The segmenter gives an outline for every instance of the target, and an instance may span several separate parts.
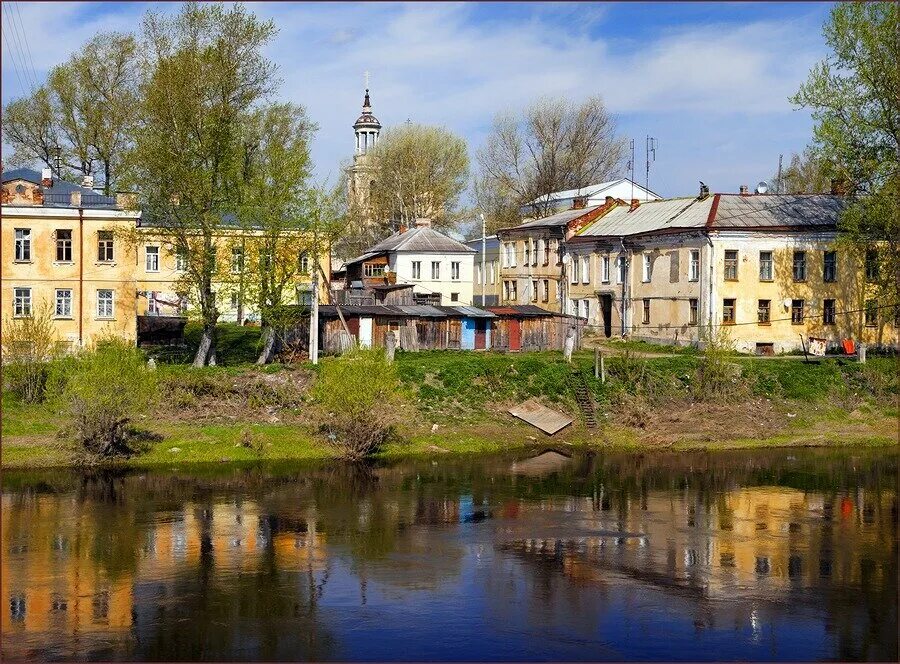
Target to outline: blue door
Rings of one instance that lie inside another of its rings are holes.
[[[462,318],[461,348],[467,350],[474,350],[475,346],[475,320],[472,318]]]

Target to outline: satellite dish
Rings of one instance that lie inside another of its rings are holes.
[[[756,187],[756,194],[766,194],[769,188],[767,182],[761,180]]]
[[[566,265],[567,265],[572,262],[570,261],[572,260],[570,255],[568,254],[564,254],[562,258],[562,262]]]

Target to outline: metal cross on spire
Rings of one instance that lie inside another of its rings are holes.
[[[364,73],[365,88],[368,90],[369,88],[369,82],[370,74],[368,70],[367,69]]]

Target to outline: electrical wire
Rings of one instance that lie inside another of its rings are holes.
[[[27,33],[24,27],[18,2],[13,2],[12,5],[15,8],[18,19],[19,27],[21,28],[22,40],[24,42],[30,70],[36,84],[39,80],[30,48],[27,37]]]
[[[6,22],[4,20],[4,29],[2,31],[4,41],[10,54],[10,58],[13,62],[13,68],[17,79],[22,90],[26,90],[28,86],[23,83],[22,77],[24,72],[20,73],[21,68],[17,61],[14,51],[10,44],[10,39],[8,35],[8,31],[5,27]]]
[[[8,3],[3,3],[4,7],[4,17],[10,17],[4,22],[12,26],[13,40],[16,46],[19,65],[31,91],[34,92],[36,80],[32,78],[31,73],[28,69],[19,35],[19,31],[12,8],[8,7]]]

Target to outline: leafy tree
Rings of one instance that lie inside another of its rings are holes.
[[[406,124],[384,131],[373,151],[373,174],[374,182],[369,195],[371,218],[383,226],[394,228],[399,225],[412,225],[417,218],[430,218],[436,227],[449,228],[456,224],[460,196],[466,188],[469,174],[469,160],[465,141],[444,128],[414,124]]]
[[[146,79],[142,86],[141,118],[131,162],[141,187],[142,207],[151,232],[168,241],[187,263],[182,284],[197,304],[204,329],[193,366],[215,363],[215,326],[218,316],[213,286],[216,269],[216,240],[224,220],[241,208],[250,185],[245,180],[246,126],[273,88],[275,67],[261,52],[277,31],[271,21],[262,22],[239,5],[229,5],[187,3],[173,19],[149,12],[143,24]]]
[[[780,193],[826,193],[830,191],[832,175],[832,169],[829,162],[823,160],[812,148],[808,147],[800,154],[794,153],[791,157],[789,165],[784,169],[781,175]],[[771,177],[770,182],[777,183],[779,178],[777,173]]]
[[[624,140],[617,136],[616,123],[599,97],[592,97],[578,105],[563,99],[541,98],[520,114],[502,113],[495,118],[491,133],[477,157],[480,171],[476,186],[476,196],[479,206],[489,219],[491,230],[519,223],[521,206],[530,205],[533,216],[542,217],[552,213],[552,203],[547,196],[553,192],[583,187],[608,178],[618,172],[624,155]]]
[[[100,168],[101,181],[107,194],[115,188],[124,170],[123,162],[133,134],[138,104],[137,96],[139,77],[137,42],[133,35],[112,32],[97,34],[67,61],[51,69],[46,83],[30,95],[10,102],[4,112],[4,138],[14,148],[13,163],[24,165],[37,162],[55,170],[58,158],[65,177],[92,174],[96,165]]]
[[[812,69],[807,80],[791,99],[796,105],[811,109],[814,122],[814,149],[819,158],[828,162],[847,187],[850,204],[840,220],[843,241],[861,254],[874,243],[879,244],[878,267],[870,272],[881,300],[897,303],[900,290],[900,162],[900,5],[893,3],[838,3],[824,27],[825,40],[832,52]]]

